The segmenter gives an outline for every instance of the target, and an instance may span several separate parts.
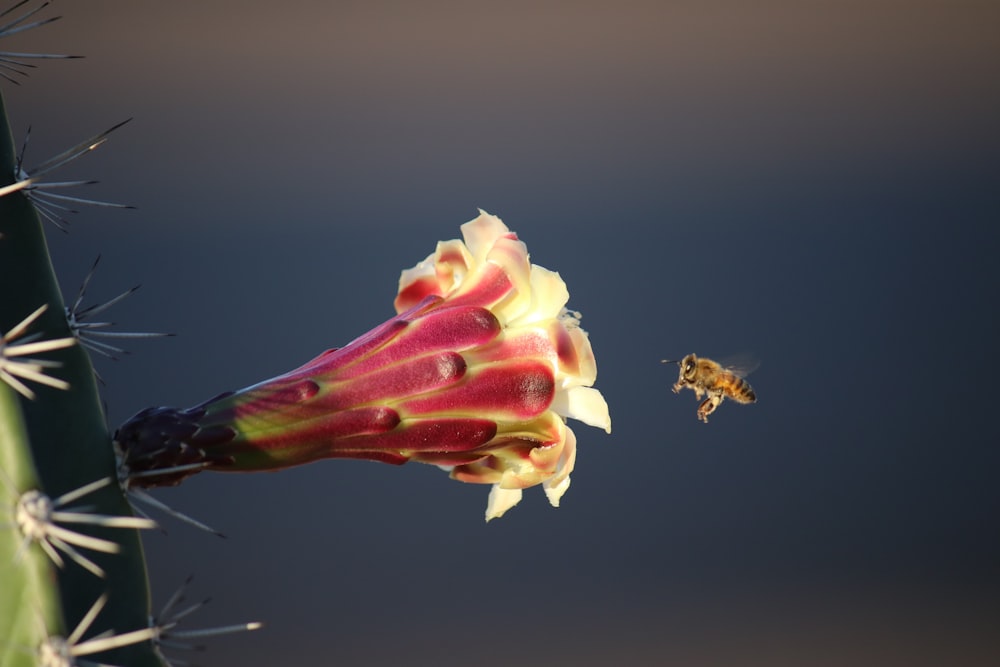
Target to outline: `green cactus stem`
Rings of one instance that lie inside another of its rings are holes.
[[[59,598],[56,588],[50,584],[55,576],[53,563],[38,549],[29,549],[21,553],[23,539],[15,524],[14,509],[18,489],[37,488],[38,481],[21,412],[19,396],[6,384],[0,383],[0,503],[6,510],[0,517],[0,577],[3,584],[3,593],[0,597],[0,663],[5,667],[27,667],[36,663],[33,651],[46,638],[46,632],[64,633]]]
[[[18,495],[35,488],[53,500],[105,478],[112,481],[86,494],[85,503],[93,514],[131,518],[131,510],[117,481],[115,457],[98,396],[91,361],[82,346],[75,345],[34,355],[59,365],[44,368],[47,374],[69,384],[66,390],[28,381],[35,399],[15,394],[10,386],[0,386],[0,464],[14,489],[2,493],[5,511],[0,522],[7,521]],[[0,631],[5,639],[0,646],[0,666],[36,664],[34,656],[15,646],[34,639],[30,626],[40,614],[49,630],[69,631],[77,627],[101,597],[107,595],[107,603],[89,626],[88,637],[112,629],[117,635],[148,628],[150,607],[148,581],[141,543],[136,530],[74,523],[76,533],[115,543],[117,553],[87,552],[87,556],[105,576],[100,577],[69,558],[58,568],[47,567],[56,574],[39,574],[40,543],[29,544],[27,556],[15,563],[8,552],[11,545],[23,541],[17,524],[0,527],[0,576],[4,590],[0,607]],[[48,307],[30,324],[34,342],[71,336],[39,216],[24,192],[12,192],[0,197],[0,333],[9,331],[42,306]],[[131,666],[163,665],[150,639],[135,644],[100,653],[100,661]],[[16,151],[0,95],[0,189],[15,181]],[[62,608],[62,623],[56,624],[57,609]],[[7,628],[13,628],[20,634],[8,635]],[[16,590],[17,599],[7,593]]]

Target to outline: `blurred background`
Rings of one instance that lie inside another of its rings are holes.
[[[49,225],[52,255],[69,299],[99,252],[103,257],[88,298],[94,304],[141,282],[140,293],[110,313],[123,330],[176,332],[177,338],[130,343],[131,355],[116,363],[97,359],[112,425],[149,405],[187,406],[283,372],[391,317],[397,277],[483,209],[500,216],[528,245],[534,262],[562,273],[598,356],[598,386],[612,407],[613,435],[574,423],[580,450],[572,487],[557,510],[534,488],[502,519],[483,524],[488,488],[452,482],[437,468],[334,460],[273,475],[201,474],[157,497],[227,533],[225,541],[162,517],[169,534],[146,536],[155,604],[161,604],[193,573],[188,598],[213,597],[190,628],[261,619],[265,630],[212,641],[195,662],[216,667],[275,664],[398,665],[996,665],[1000,659],[1000,465],[995,408],[1000,187],[1000,7],[995,2],[874,0],[833,2],[224,2],[173,3],[90,0],[54,3],[59,23],[4,40],[3,50],[79,53],[86,59],[43,63],[22,86],[3,86],[15,133],[32,128],[28,167],[130,116],[106,146],[59,174],[102,181],[78,194],[136,205],[137,211],[84,209],[65,235]],[[751,353],[762,365],[750,378],[760,402],[749,407],[725,402],[707,425],[697,422],[694,395],[670,393],[677,369],[659,362],[691,352],[711,357]]]

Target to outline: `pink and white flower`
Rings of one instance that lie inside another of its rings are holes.
[[[137,414],[115,436],[137,486],[173,483],[199,469],[238,471],[271,470],[328,458],[358,458],[400,464],[411,460],[438,465],[460,481],[493,485],[485,518],[497,518],[520,500],[522,489],[541,484],[551,504],[556,507],[569,484],[576,457],[576,436],[565,421],[569,417],[610,432],[609,410],[603,397],[593,386],[597,367],[588,336],[579,326],[579,315],[565,309],[569,294],[559,274],[530,263],[527,248],[497,217],[483,213],[461,227],[464,239],[442,242],[427,259],[402,274],[395,304],[398,315],[340,349],[329,350],[296,370],[184,411],[156,407]]]

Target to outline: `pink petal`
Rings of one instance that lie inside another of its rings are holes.
[[[240,434],[233,441],[213,448],[212,455],[237,456],[240,470],[266,469],[296,465],[331,456],[338,456],[335,445],[336,440],[353,437],[370,438],[394,429],[401,423],[397,412],[388,407],[363,407],[331,413],[319,413],[304,409],[294,410],[288,422],[274,423],[271,419],[248,415],[242,416],[234,422]]]
[[[410,309],[378,326],[339,349],[329,350],[302,366],[280,377],[287,378],[299,375],[314,375],[320,369],[346,365],[366,356],[395,338],[405,329],[409,321],[432,309],[443,301],[440,297],[428,296]]]
[[[461,225],[461,230],[465,244],[469,249],[476,264],[482,264],[485,260],[488,253],[498,239],[504,237],[516,239],[516,235],[497,217],[480,210],[480,215],[474,219]]]
[[[460,354],[448,351],[431,354],[381,368],[358,378],[331,382],[325,385],[323,393],[313,402],[316,409],[329,410],[341,410],[365,404],[387,402],[410,396],[420,395],[458,382],[466,373],[466,362]]]
[[[494,341],[475,349],[464,353],[471,365],[476,365],[520,358],[532,358],[550,363],[554,368],[556,360],[556,350],[548,330],[544,328],[519,328],[517,329],[508,329]]]
[[[530,359],[514,359],[491,366],[470,370],[462,382],[443,389],[431,395],[402,402],[399,407],[403,415],[416,415],[433,414],[445,415],[466,414],[488,414],[495,420],[526,420],[534,418],[545,411],[551,403],[555,392],[555,385],[552,369],[546,364]]]
[[[462,351],[486,344],[500,333],[500,324],[488,309],[472,306],[444,307],[433,310],[414,321],[401,331],[390,345],[386,345],[369,356],[337,371],[337,378],[356,377],[371,370],[416,356],[442,350]]]
[[[488,442],[495,436],[496,424],[490,420],[478,419],[454,419],[436,418],[425,420],[405,420],[398,428],[386,433],[339,439],[331,449],[332,456],[339,456],[345,452],[392,451],[408,458],[412,452],[459,452],[473,450]]]
[[[501,267],[494,264],[487,264],[473,276],[468,279],[454,292],[448,296],[447,303],[451,306],[459,306],[470,305],[490,308],[508,296],[513,288],[513,284],[510,277]]]

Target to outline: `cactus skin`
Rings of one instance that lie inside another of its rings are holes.
[[[70,632],[102,593],[109,595],[107,604],[83,639],[107,630],[123,633],[144,628],[149,624],[149,585],[141,543],[136,530],[81,527],[77,531],[116,542],[122,551],[115,555],[87,551],[87,556],[107,573],[103,580],[68,559],[62,569],[38,561],[44,558],[37,543],[29,546],[30,556],[14,564],[8,550],[22,542],[17,525],[9,525],[16,497],[1,483],[4,510],[0,517],[0,645],[0,667],[35,664],[35,656],[24,651],[37,645],[30,633],[39,631],[38,614],[45,618],[51,634]],[[49,373],[71,384],[67,391],[31,384],[37,396],[33,402],[0,385],[0,463],[20,493],[35,485],[52,499],[101,478],[116,476],[116,463],[97,390],[93,369],[86,351],[78,345],[40,355],[63,364]],[[49,307],[31,328],[47,339],[70,336],[62,298],[54,275],[39,215],[21,191],[0,197],[0,331],[6,332],[44,303]],[[150,640],[93,656],[107,663],[137,667],[163,665]],[[84,503],[98,514],[132,516],[132,512],[118,484],[110,484],[87,496]],[[0,187],[13,182],[16,152],[0,95]],[[54,624],[58,607],[62,609],[62,623]]]
[[[4,667],[27,667],[36,664],[35,657],[26,649],[36,647],[45,638],[39,620],[51,631],[65,636],[59,598],[55,587],[49,584],[55,576],[55,565],[38,549],[29,549],[16,564],[14,559],[22,540],[20,535],[13,525],[13,516],[5,514],[0,519],[5,524],[0,530],[0,581],[3,585],[0,597],[0,664]],[[8,484],[18,488],[38,488],[38,482],[22,417],[19,394],[0,381],[0,467],[6,476],[0,490],[5,508],[11,510],[12,490],[6,488]]]

